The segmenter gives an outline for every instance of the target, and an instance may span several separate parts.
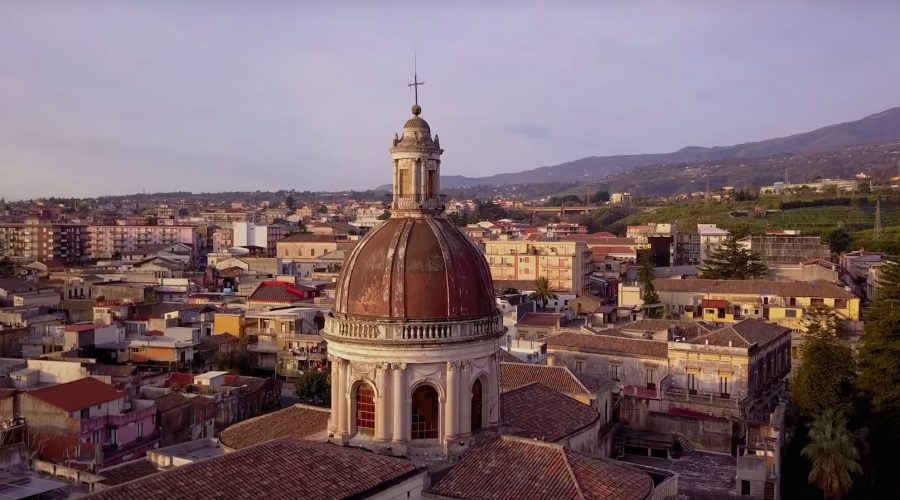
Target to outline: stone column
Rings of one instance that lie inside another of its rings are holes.
[[[389,390],[387,378],[389,363],[379,363],[376,368],[376,388],[378,396],[376,398],[375,421],[375,440],[379,442],[386,442],[390,440],[390,436],[391,430],[390,425]]]
[[[338,433],[343,436],[349,435],[349,410],[350,408],[348,394],[349,390],[347,386],[349,362],[340,358],[339,363],[338,374],[339,374],[337,386],[335,388],[339,394],[338,409]]]
[[[392,438],[393,442],[407,442],[409,434],[408,429],[409,424],[410,400],[407,394],[407,375],[405,363],[392,363],[393,385],[393,410],[392,414],[393,426],[393,431]]]
[[[331,415],[329,419],[328,428],[329,433],[334,433],[338,430],[338,425],[340,401],[340,392],[337,387],[337,384],[339,380],[339,364],[341,360],[332,355],[328,354],[328,359],[331,364],[331,379],[334,384],[334,386],[331,391]]]
[[[444,414],[445,419],[444,432],[445,439],[450,439],[456,437],[459,432],[459,416],[460,410],[459,406],[460,394],[459,385],[460,365],[460,361],[451,361],[446,364],[447,370],[447,379],[445,405]]]
[[[474,381],[472,379],[472,365],[471,361],[463,361],[461,368],[459,384],[460,384],[459,396],[460,400],[459,411],[459,432],[460,436],[468,436],[471,432],[472,397],[471,386]]]

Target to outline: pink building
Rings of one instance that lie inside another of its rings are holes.
[[[33,446],[41,459],[58,462],[79,463],[100,468],[143,457],[147,450],[155,447],[159,437],[155,427],[155,404],[148,400],[127,401],[127,394],[102,381],[88,377],[71,382],[22,393],[20,405],[21,416],[26,419]]]
[[[188,225],[95,225],[88,227],[88,236],[87,253],[90,258],[101,259],[108,259],[117,254],[128,252],[147,245],[168,245],[179,243],[190,245],[196,251],[199,247],[200,242],[197,227]]]

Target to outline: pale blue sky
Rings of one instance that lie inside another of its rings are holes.
[[[477,176],[549,165],[592,155],[663,152],[689,145],[725,145],[804,131],[900,105],[900,1],[783,1],[431,2],[155,1],[151,2],[0,0],[0,196],[13,199],[45,195],[81,196],[181,189],[194,191],[370,188],[389,181],[389,142],[410,114],[413,50],[418,51],[424,113],[446,149],[443,173]]]

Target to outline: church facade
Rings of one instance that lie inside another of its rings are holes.
[[[393,194],[390,219],[370,232],[351,253],[338,281],[334,311],[326,319],[324,332],[331,362],[331,417],[328,424],[329,439],[336,444],[367,448],[383,454],[431,459],[454,458],[471,446],[473,432],[498,426],[499,419],[499,339],[505,329],[495,303],[490,270],[480,250],[444,216],[440,184],[441,147],[416,103],[401,135],[393,139]]]

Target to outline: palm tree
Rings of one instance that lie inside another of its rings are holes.
[[[859,452],[847,427],[847,422],[844,416],[831,408],[818,416],[809,426],[809,432],[810,442],[802,449],[801,453],[812,461],[812,468],[808,477],[808,481],[822,490],[826,499],[838,499],[848,492],[853,484],[852,474],[861,474],[862,469],[858,462]]]
[[[546,277],[541,276],[535,279],[534,284],[535,290],[529,295],[529,299],[541,302],[543,308],[545,309],[548,301],[558,299],[557,294],[552,291],[549,281]]]

